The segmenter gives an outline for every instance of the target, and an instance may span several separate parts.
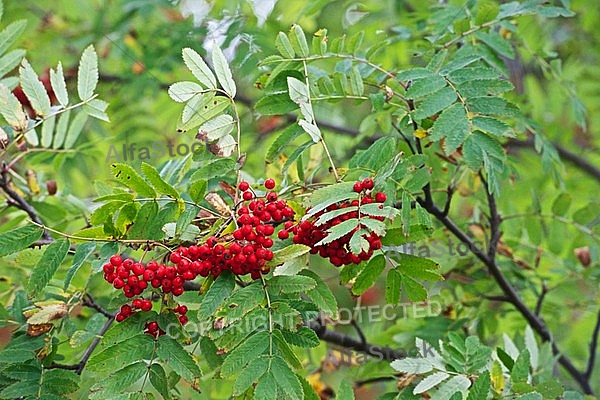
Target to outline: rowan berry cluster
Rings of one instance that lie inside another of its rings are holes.
[[[293,234],[293,243],[309,245],[311,254],[318,254],[322,257],[329,258],[330,262],[336,266],[355,264],[368,260],[372,256],[374,251],[380,249],[382,245],[380,238],[375,232],[365,232],[362,236],[369,244],[368,250],[363,250],[357,254],[353,254],[350,248],[350,241],[353,235],[360,229],[367,228],[361,223],[349,233],[327,244],[317,245],[320,241],[326,237],[329,229],[349,219],[364,218],[372,218],[382,221],[384,217],[364,215],[360,215],[360,206],[372,203],[385,203],[386,195],[381,192],[373,193],[373,181],[369,177],[355,183],[353,189],[359,195],[359,199],[341,202],[334,204],[296,225],[290,227]],[[351,208],[347,213],[343,213],[321,224],[316,221],[325,213],[346,208]]]
[[[119,254],[111,256],[109,263],[104,264],[103,268],[105,280],[110,283],[117,289],[122,289],[126,298],[130,298],[141,295],[149,285],[156,289],[161,288],[163,293],[171,293],[176,296],[180,295],[184,292],[183,285],[185,281],[195,279],[200,271],[200,266],[181,259],[177,267],[158,264],[155,260],[144,264],[128,258],[124,259]],[[115,317],[117,322],[121,322],[138,311],[150,311],[153,306],[151,299],[135,298],[131,303],[122,305]],[[172,310],[180,314],[179,320],[184,326],[188,321],[187,314],[187,306],[179,305]],[[162,333],[156,322],[148,322],[145,332],[156,337]],[[156,324],[157,329],[151,329],[148,324]]]

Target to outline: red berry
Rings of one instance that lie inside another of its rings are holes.
[[[132,268],[133,273],[138,276],[143,274],[145,270],[145,268],[143,264],[141,263],[135,263]]]
[[[248,201],[252,199],[254,195],[253,194],[253,193],[249,191],[245,191],[242,196],[244,200]]]
[[[373,180],[370,178],[366,178],[362,181],[362,185],[364,189],[369,190],[373,188],[374,184],[373,185]]]
[[[269,192],[266,196],[267,201],[272,202],[272,203],[277,201],[278,196],[277,195],[275,192]]]
[[[121,265],[123,261],[121,256],[119,255],[114,255],[110,257],[110,263],[114,266],[116,267]]]
[[[375,201],[379,203],[383,203],[386,201],[387,197],[385,194],[386,193],[378,192],[375,196]]]
[[[174,264],[178,264],[181,260],[182,259],[180,254],[175,252],[173,253],[171,253],[169,258],[172,263]]]
[[[125,283],[123,279],[119,277],[113,281],[113,285],[115,289],[120,289],[124,287],[125,285]]]
[[[174,296],[178,296],[182,294],[183,294],[184,290],[183,286],[175,286],[177,287],[173,287],[171,292]]]
[[[108,263],[103,265],[103,272],[106,274],[110,274],[114,273],[114,266],[110,263]]]
[[[132,259],[125,259],[121,265],[127,269],[129,269],[133,266],[134,262]]]
[[[273,189],[275,187],[275,183],[274,179],[270,178],[264,182],[264,184],[265,188],[269,190]]]
[[[181,315],[185,315],[186,314],[188,310],[187,306],[183,305],[181,305],[177,308],[179,308],[179,311],[178,311]]]
[[[136,308],[142,308],[143,300],[141,299],[134,299],[132,302],[132,306]]]
[[[120,313],[118,313],[115,318],[117,322],[121,322],[125,320],[127,317],[124,315]]]
[[[289,236],[289,232],[286,230],[282,230],[278,232],[278,238],[283,240],[288,238]]]
[[[146,329],[150,332],[157,332],[159,328],[158,323],[155,321],[153,321],[146,324]]]
[[[151,281],[154,279],[155,275],[154,271],[148,269],[144,271],[143,276],[143,280],[146,281]]]
[[[188,317],[184,315],[180,315],[182,316],[179,316],[179,320],[182,325],[185,325],[188,321]]]
[[[360,182],[356,182],[353,187],[353,191],[359,193],[363,190],[363,184]]]
[[[143,300],[140,309],[141,307],[142,311],[150,311],[152,308],[152,302],[149,300]]]
[[[243,191],[244,192],[248,190],[249,188],[249,186],[248,182],[244,181],[241,181],[238,186],[239,190]]]

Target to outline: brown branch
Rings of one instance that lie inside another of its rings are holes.
[[[592,336],[592,340],[590,344],[590,353],[588,361],[586,370],[584,376],[589,380],[591,377],[594,367],[597,348],[598,342],[598,337],[600,333],[600,310],[598,314],[595,327]]]
[[[106,310],[95,302],[91,295],[87,292],[84,296],[84,300],[82,301],[82,305],[91,308],[95,310],[109,319],[114,317],[116,315]]]
[[[8,175],[7,170],[3,167],[0,179],[0,189],[8,196],[7,203],[27,213],[27,214],[32,220],[40,225],[43,225],[43,223],[36,211],[29,203],[14,190],[10,187]],[[53,241],[53,239],[50,235],[47,230],[44,230],[42,236],[44,240],[49,241]]]
[[[320,322],[315,320],[306,322],[305,325],[314,331],[320,339],[326,342],[376,357],[382,357],[389,362],[399,359],[405,358],[407,355],[393,350],[388,346],[383,346],[361,341],[339,332],[328,330],[327,327]]]

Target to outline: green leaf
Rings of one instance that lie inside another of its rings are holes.
[[[161,240],[164,236],[162,229],[165,223],[165,221],[158,218],[159,210],[158,204],[154,201],[143,204],[140,208],[131,227],[129,229],[127,233],[127,239]]]
[[[307,57],[309,54],[309,48],[307,42],[306,37],[302,29],[299,25],[295,24],[291,27],[290,37],[292,46],[297,54],[302,57]]]
[[[470,168],[476,171],[479,170],[486,160],[486,156],[488,160],[497,160],[498,163],[503,164],[506,157],[503,149],[499,142],[495,138],[481,132],[476,131],[465,140],[463,147],[463,156],[465,161]]]
[[[297,109],[298,105],[291,100],[288,93],[278,93],[274,94],[269,94],[260,98],[255,104],[254,108],[256,112],[262,115],[283,115]]]
[[[435,395],[435,398],[442,399],[447,399],[451,400],[460,399],[464,398],[461,393],[459,393],[464,391],[471,385],[471,381],[466,376],[462,375],[456,375],[442,384],[439,388]],[[485,399],[485,397],[481,397],[483,398],[478,399]],[[459,392],[458,394],[455,393]]]
[[[213,73],[210,69],[206,63],[198,53],[194,50],[190,48],[183,48],[182,53],[183,59],[185,64],[192,73],[198,80],[202,84],[209,89],[216,89],[216,79]]]
[[[391,367],[400,372],[411,374],[422,374],[427,373],[433,370],[433,365],[425,358],[406,358],[402,359],[396,360],[391,363]]]
[[[355,398],[354,391],[352,385],[349,381],[345,380],[342,380],[338,391],[336,395],[336,399],[343,400],[355,400]]]
[[[105,111],[110,104],[102,100],[96,99],[92,99],[87,103],[82,106],[82,110],[88,115],[94,118],[102,120],[106,122],[110,122],[109,118]]]
[[[220,114],[231,105],[231,101],[226,96],[216,96],[212,93],[200,94],[196,95],[189,101],[185,104],[182,116],[182,120],[178,127],[179,131],[186,131],[195,127],[211,119]]]
[[[192,200],[193,201],[198,204],[203,200],[206,193],[207,185],[207,180],[196,180],[190,185],[189,190],[189,194]]]
[[[221,367],[221,376],[224,377],[230,376],[243,368],[252,360],[256,358],[268,349],[270,341],[269,334],[267,331],[261,331],[250,336],[240,345],[231,351],[226,358]]]
[[[161,177],[159,173],[154,167],[149,164],[142,162],[141,169],[144,175],[153,186],[156,191],[176,199],[180,198],[180,196],[176,189],[168,183]]]
[[[540,394],[536,392],[531,392],[533,393],[528,393],[515,398],[515,400],[542,400],[543,398],[544,397]]]
[[[224,356],[220,354],[218,349],[212,340],[208,337],[204,336],[199,341],[201,351],[210,369],[213,370],[220,366],[223,362]]]
[[[198,131],[198,136],[196,136],[206,140],[211,141],[217,140],[227,135],[233,131],[235,124],[234,118],[227,114],[222,114],[212,119],[201,125]]]
[[[156,198],[157,195],[154,189],[129,165],[121,163],[113,163],[111,166],[113,176],[121,183],[128,187],[140,196],[151,198]]]
[[[275,46],[280,53],[284,58],[295,58],[295,53],[291,43],[287,35],[283,32],[279,32],[275,42]]]
[[[42,124],[41,141],[40,145],[43,147],[48,148],[51,146],[53,137],[53,132],[55,125],[55,115],[46,118]]]
[[[64,107],[68,107],[69,98],[66,86],[62,65],[59,61],[56,71],[54,69],[50,69],[50,80],[51,86],[59,103]]]
[[[0,234],[0,258],[28,248],[32,244],[41,238],[43,231],[41,228],[33,225],[26,225]]]
[[[27,127],[28,116],[25,113],[21,104],[14,94],[5,86],[0,83],[0,113],[4,118],[13,128],[22,130]]]
[[[147,363],[141,361],[126,366],[118,370],[113,370],[114,372],[105,379],[98,380],[91,388],[93,395],[89,397],[92,399],[101,398],[114,398],[114,395],[120,394],[144,376],[148,371]]]
[[[303,399],[303,392],[301,384],[297,377],[281,357],[276,356],[272,358],[270,371],[272,374],[278,387],[278,390],[286,394],[286,398],[301,400]]]
[[[364,85],[363,80],[358,67],[355,66],[351,69],[350,74],[351,94],[355,96],[362,96],[364,93]]]
[[[162,361],[166,363],[178,374],[188,381],[192,381],[201,376],[201,371],[191,354],[186,350],[175,340],[165,335],[158,337],[158,344],[156,350],[156,354]]]
[[[563,386],[557,381],[551,378],[539,383],[535,387],[537,392],[538,392],[542,395],[544,399],[553,399],[560,398],[564,391]]]
[[[99,75],[98,77],[97,55],[94,49],[93,45],[89,45],[84,51],[80,60],[78,71],[77,87],[79,98],[83,101],[89,100],[93,95],[98,81]]]
[[[271,372],[267,372],[259,379],[254,392],[254,398],[259,399],[278,399],[278,388],[274,378]]]
[[[407,89],[406,96],[407,98],[418,99],[429,95],[445,87],[447,83],[445,79],[438,75],[434,75],[424,79],[420,79],[413,82],[408,90]]]
[[[493,31],[487,32],[480,31],[476,32],[475,36],[493,50],[501,55],[510,59],[514,59],[515,53],[513,48],[510,42],[500,36],[497,32]]]
[[[507,80],[495,78],[489,79],[475,79],[467,81],[457,86],[458,91],[460,92],[463,98],[477,97],[502,94],[513,89],[513,85]]]
[[[69,269],[67,273],[64,281],[63,290],[66,291],[73,277],[84,262],[94,251],[96,248],[96,242],[92,241],[90,242],[86,242],[80,245],[78,245],[75,253],[72,266]]]
[[[273,258],[267,264],[271,266],[276,266],[283,263],[298,257],[302,256],[310,251],[310,247],[300,244],[293,244],[280,249],[273,252]]]
[[[456,103],[443,111],[435,122],[430,133],[430,139],[433,141],[438,141],[444,138],[446,139],[444,143],[444,150],[447,155],[452,154],[463,142],[471,130],[467,118],[467,114],[462,104]]]
[[[298,137],[303,133],[303,129],[298,125],[292,124],[282,131],[273,142],[267,151],[265,158],[266,163],[272,163],[282,154],[284,150],[292,141]],[[288,95],[284,94],[287,100],[291,102]],[[294,104],[295,108],[297,106]]]
[[[402,277],[402,282],[403,288],[405,292],[411,301],[415,302],[424,301],[427,299],[427,292],[423,285],[415,280],[408,276],[403,274]]]
[[[264,298],[264,292],[261,286],[257,282],[234,292],[218,310],[215,314],[219,324],[223,326],[227,326],[242,318],[246,314],[260,305]]]
[[[78,112],[71,122],[71,123],[67,132],[64,144],[64,148],[68,149],[72,148],[79,137],[88,118],[88,114],[84,112]]]
[[[235,287],[235,282],[231,273],[226,272],[219,275],[219,277],[215,280],[206,293],[202,296],[202,300],[198,312],[198,320],[202,321],[208,319],[217,309],[222,303],[232,292]]]
[[[312,278],[317,284],[316,288],[307,291],[306,295],[313,301],[318,308],[328,315],[333,316],[337,316],[338,309],[337,300],[328,286],[316,273],[308,270],[304,270],[299,274]]]
[[[294,352],[283,336],[281,331],[278,329],[274,329],[272,337],[275,345],[277,349],[280,353],[284,360],[294,369],[301,369],[303,365],[299,358]],[[287,320],[294,321],[294,318],[290,318],[290,314],[284,314],[280,316],[273,316],[273,319],[277,322],[283,319]],[[284,309],[289,310],[290,313],[294,310],[285,303],[280,303],[277,304],[283,304],[285,305]],[[302,326],[300,321],[298,325]],[[277,325],[285,325],[277,323]],[[298,322],[300,319],[298,316]]]
[[[571,196],[568,192],[564,192],[559,195],[554,201],[552,205],[552,213],[559,216],[564,216],[567,212],[571,204]]]
[[[373,143],[366,150],[357,152],[349,161],[349,168],[365,168],[373,171],[377,171],[381,168],[398,153],[397,148],[397,143],[395,138],[388,136],[384,136]]]
[[[401,72],[397,74],[396,78],[401,81],[416,80],[418,79],[431,78],[435,77],[437,75],[432,71],[425,68],[418,67],[416,68],[412,68]]]
[[[440,371],[430,375],[422,379],[417,386],[413,389],[413,394],[420,394],[426,392],[439,384],[448,378],[450,375],[445,372]],[[479,399],[483,399],[486,397],[478,398]]]
[[[511,378],[513,382],[526,382],[529,375],[530,361],[530,354],[528,350],[523,350],[519,355],[513,366],[511,370]]]
[[[71,111],[72,110],[66,110],[58,117],[58,121],[55,133],[52,147],[54,149],[58,149],[62,147],[64,143],[67,132]]]
[[[302,119],[298,121],[299,126],[307,133],[308,133],[314,143],[318,142],[322,139],[322,135],[320,130],[317,125],[311,123],[304,119]]]
[[[332,242],[351,233],[356,228],[357,228],[360,222],[358,219],[349,219],[329,228],[325,237],[315,244],[315,246],[322,246]]]
[[[136,335],[118,341],[117,343],[110,345],[101,351],[96,351],[86,366],[86,370],[93,372],[98,372],[110,370],[114,371],[135,363],[142,359],[151,357],[154,347],[154,341],[152,337],[139,331]]]
[[[199,180],[208,180],[217,177],[221,177],[225,175],[234,170],[238,162],[230,158],[218,158],[207,163],[203,166],[196,170],[191,177],[190,180],[194,181]]]
[[[170,399],[171,397],[169,392],[169,388],[168,381],[166,374],[162,366],[156,363],[152,363],[149,369],[149,378],[152,385],[161,395],[165,399]]]
[[[0,55],[4,53],[9,47],[13,45],[24,30],[27,24],[27,20],[20,20],[13,22],[0,32]]]
[[[221,86],[224,90],[231,98],[235,97],[236,93],[236,86],[234,80],[233,80],[231,71],[227,61],[222,51],[216,43],[217,42],[213,42],[212,51],[212,60],[214,69],[218,80]]]
[[[484,131],[492,134],[498,136],[503,136],[508,135],[512,132],[512,128],[506,123],[502,121],[495,118],[482,116],[474,116],[471,121],[474,126]]]
[[[313,192],[305,201],[307,208],[309,207],[312,209],[305,215],[309,216],[313,215],[325,209],[331,205],[341,201],[356,198],[357,194],[353,190],[354,182],[345,182],[326,186]]]
[[[374,284],[377,279],[381,274],[385,268],[386,264],[385,257],[382,255],[377,255],[370,260],[365,268],[361,272],[357,277],[353,286],[352,287],[352,293],[355,295],[361,295],[369,288]]]
[[[312,348],[318,346],[320,342],[319,338],[313,330],[305,326],[299,326],[296,332],[284,329],[282,331],[283,336],[287,343],[296,346],[304,348]]]
[[[43,380],[41,386],[41,393],[49,394],[62,395],[75,392],[80,388],[79,381],[79,376],[75,372],[61,369],[51,369],[44,372]]]
[[[443,87],[443,88],[433,93],[424,99],[417,106],[414,112],[414,118],[417,120],[422,120],[439,112],[447,108],[454,103],[457,98],[456,92],[450,87]]]
[[[68,253],[70,246],[70,241],[66,240],[58,240],[52,243],[47,247],[39,261],[33,269],[28,283],[27,292],[29,296],[33,297],[37,295],[41,290],[45,288],[60,265]]]
[[[519,115],[520,113],[519,109],[513,104],[502,98],[498,97],[492,97],[485,96],[472,98],[467,100],[467,106],[470,112],[487,115],[491,115],[515,117]]]
[[[413,225],[410,229],[410,235],[405,235],[403,228],[392,228],[387,230],[386,236],[381,239],[383,245],[390,246],[400,246],[403,244],[411,242],[416,242],[430,237],[433,230],[423,225]]]
[[[400,300],[402,281],[402,276],[400,272],[396,269],[392,269],[387,273],[385,292],[385,298],[387,304],[397,304]]]
[[[305,292],[316,287],[316,282],[312,278],[305,276],[276,276],[268,281],[267,286],[270,293],[277,295],[284,293],[298,293]]]
[[[499,11],[499,7],[497,4],[490,2],[483,2],[479,7],[474,21],[475,25],[481,25],[485,23],[489,22],[495,19],[498,15]]]
[[[268,356],[264,355],[250,361],[247,366],[243,369],[236,379],[233,386],[233,395],[237,396],[243,393],[267,371],[270,365],[270,361]]]
[[[29,100],[33,109],[41,116],[46,116],[50,114],[51,106],[49,97],[43,84],[38,79],[37,75],[27,60],[23,58],[19,71],[21,86],[25,94]]]
[[[399,260],[399,266],[397,267],[403,275],[407,275],[415,279],[428,280],[441,280],[444,278],[434,270],[439,269],[439,264],[431,260],[424,258],[413,256],[409,254],[402,254]]]
[[[169,86],[168,90],[168,94],[170,98],[177,102],[186,102],[191,99],[195,95],[203,92],[203,87],[198,84],[194,82],[188,81],[180,81],[182,82],[177,82]]]
[[[473,54],[465,56],[456,58],[449,62],[444,67],[440,69],[439,74],[445,76],[455,71],[473,63],[479,60],[481,57],[480,55]]]
[[[475,381],[469,391],[467,398],[467,400],[472,400],[487,399],[491,386],[490,372],[486,371],[480,375]]]

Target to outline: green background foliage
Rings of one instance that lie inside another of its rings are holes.
[[[600,99],[597,69],[600,59],[599,9],[592,0],[521,1],[216,1],[203,8],[187,1],[52,1],[47,4],[27,0],[4,3],[0,28],[0,112],[9,147],[0,146],[2,174],[0,222],[0,321],[3,333],[0,354],[0,398],[300,398],[325,398],[334,391],[340,399],[416,399],[424,392],[436,399],[584,399],[583,392],[600,392],[594,358],[598,308],[599,225],[598,210]],[[175,316],[158,307],[113,325],[114,313],[127,300],[102,280],[102,265],[115,253],[161,260],[181,243],[202,242],[231,224],[214,192],[233,206],[226,190],[243,179],[257,185],[272,176],[296,213],[315,215],[323,222],[338,216],[328,206],[357,197],[352,182],[371,176],[387,197],[385,209],[363,206],[362,217],[334,226],[323,244],[362,228],[349,244],[357,253],[365,245],[362,233],[377,232],[386,247],[418,243],[410,258],[388,248],[368,261],[338,269],[290,240],[275,243],[271,274],[256,282],[227,273],[201,281],[178,299],[190,308],[190,324],[155,340],[142,332],[148,319],[167,325]],[[347,351],[334,334],[394,349],[436,347],[432,356],[362,362],[356,352],[348,366],[334,363]],[[8,92],[20,84],[33,109],[22,111]],[[484,249],[460,252],[455,227]],[[392,318],[373,319],[373,309],[399,303]],[[353,324],[334,322],[337,311],[357,308]],[[509,297],[497,278],[501,275],[520,298]],[[37,77],[50,81],[55,95],[49,97]],[[418,315],[428,305],[441,305],[436,312]],[[558,359],[558,348],[579,375]],[[19,129],[37,128],[20,139]],[[364,215],[387,217],[383,224]],[[149,240],[156,246],[148,252],[142,248]],[[13,200],[23,198],[29,211]],[[49,330],[35,337],[31,329]],[[329,318],[313,319],[322,310]]]

